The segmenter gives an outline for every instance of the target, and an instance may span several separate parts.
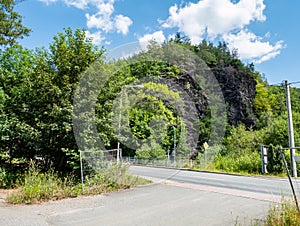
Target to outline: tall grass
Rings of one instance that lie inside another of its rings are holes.
[[[283,200],[280,204],[272,206],[269,210],[267,217],[266,217],[264,225],[267,226],[299,226],[300,224],[300,215],[294,202],[293,202],[289,200]]]
[[[60,199],[68,197],[75,197],[79,194],[81,190],[80,185],[76,185],[75,182],[74,177],[69,177],[61,178],[51,168],[48,172],[42,173],[39,168],[32,163],[27,172],[25,173],[23,181],[19,181],[20,185],[18,191],[8,196],[7,201],[14,204],[19,203],[35,203],[49,200],[53,200]]]
[[[116,190],[129,188],[138,185],[149,183],[149,181],[139,177],[128,174],[128,165],[122,164],[116,164],[111,166],[97,171],[85,177],[84,190],[84,194],[94,194]]]
[[[44,173],[35,165],[32,163],[27,172],[25,173],[24,178],[21,182],[18,190],[7,197],[7,201],[14,204],[21,203],[26,203],[26,204],[43,202],[44,201],[61,199],[69,197],[75,197],[82,194],[82,186],[80,181],[73,176],[61,177],[51,169]],[[122,165],[116,165],[94,173],[86,177],[84,188],[85,188],[85,195],[96,194],[115,190],[128,188],[140,184],[148,183],[149,181],[127,174],[127,167]]]

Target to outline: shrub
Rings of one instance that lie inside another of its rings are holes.
[[[10,170],[5,168],[1,168],[0,166],[0,188],[10,188],[14,186],[19,176],[19,174],[18,173],[14,173]]]
[[[270,145],[268,149],[268,162],[267,167],[268,173],[278,174],[282,173],[284,168],[283,167],[283,163],[280,151],[280,148],[282,147],[278,146],[274,147],[273,145]]]
[[[164,149],[158,144],[154,141],[152,140],[149,146],[147,143],[143,144],[141,148],[136,151],[136,157],[142,159],[148,159],[152,158],[157,159],[163,159],[166,157],[166,153]]]
[[[246,154],[239,157],[224,156],[218,155],[217,156],[211,166],[211,168],[228,172],[235,172],[256,173],[260,173],[261,169],[261,161],[260,156],[258,152],[254,152],[248,155]]]
[[[224,150],[222,151],[224,155],[230,155],[234,157],[244,156],[253,152],[256,150],[259,150],[260,145],[264,143],[264,138],[265,134],[264,130],[255,130],[251,129],[247,130],[245,126],[241,124],[237,127],[235,127],[231,129],[229,136],[227,136],[224,140]]]

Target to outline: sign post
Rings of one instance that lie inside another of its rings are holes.
[[[268,146],[262,145],[261,146],[261,151],[262,167],[262,173],[264,174],[269,172],[267,172],[268,156]]]

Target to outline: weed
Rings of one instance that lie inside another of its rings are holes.
[[[26,203],[26,204],[43,202],[44,201],[61,199],[69,197],[75,197],[82,194],[82,186],[74,176],[61,177],[51,169],[48,171],[43,173],[33,162],[26,173],[25,173],[23,181],[20,182],[20,186],[18,190],[7,197],[7,201],[14,204],[21,203]],[[127,172],[128,167],[120,164],[118,164],[110,167],[105,168],[98,172],[95,172],[86,177],[85,190],[85,195],[95,194],[122,189],[129,188],[135,185],[148,183],[149,181],[130,175]]]
[[[279,204],[275,205],[270,208],[264,224],[266,226],[296,226],[300,225],[300,215],[295,204],[295,203],[290,200],[284,200]]]
[[[62,180],[51,168],[48,172],[42,173],[38,167],[32,163],[27,171],[24,176],[24,181],[20,182],[21,186],[16,193],[14,193],[8,196],[7,201],[15,204],[18,203],[32,203],[50,200],[60,199],[68,197],[74,197],[78,195],[80,190],[74,185],[74,181],[72,177],[66,177]]]

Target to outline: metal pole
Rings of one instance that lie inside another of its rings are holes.
[[[176,165],[176,130],[175,126],[173,126],[174,134],[174,161]]]
[[[204,170],[206,170],[206,149],[204,149]]]
[[[84,178],[83,171],[82,156],[82,151],[80,151],[80,162],[81,174],[82,188],[82,194],[84,194]]]
[[[287,80],[285,81],[286,93],[286,98],[288,115],[288,119],[289,145],[291,149],[290,150],[290,155],[291,163],[292,175],[293,177],[297,177],[297,171],[295,157],[295,151],[294,147],[295,147],[294,139],[293,122],[292,115],[291,102],[290,95],[289,84]]]
[[[120,101],[120,105],[119,118],[118,131],[119,129],[118,133],[118,137],[117,152],[117,162],[121,161],[120,160],[119,158],[120,154],[120,140],[119,142],[120,136],[121,123],[122,111],[122,105],[123,105],[122,101],[123,95],[123,90],[121,93]]]
[[[296,194],[294,188],[291,178],[289,170],[287,164],[283,151],[283,149],[280,149],[281,154],[284,164],[288,177],[289,181],[292,191],[294,198],[297,208],[299,215],[300,213],[300,211],[298,202]]]

